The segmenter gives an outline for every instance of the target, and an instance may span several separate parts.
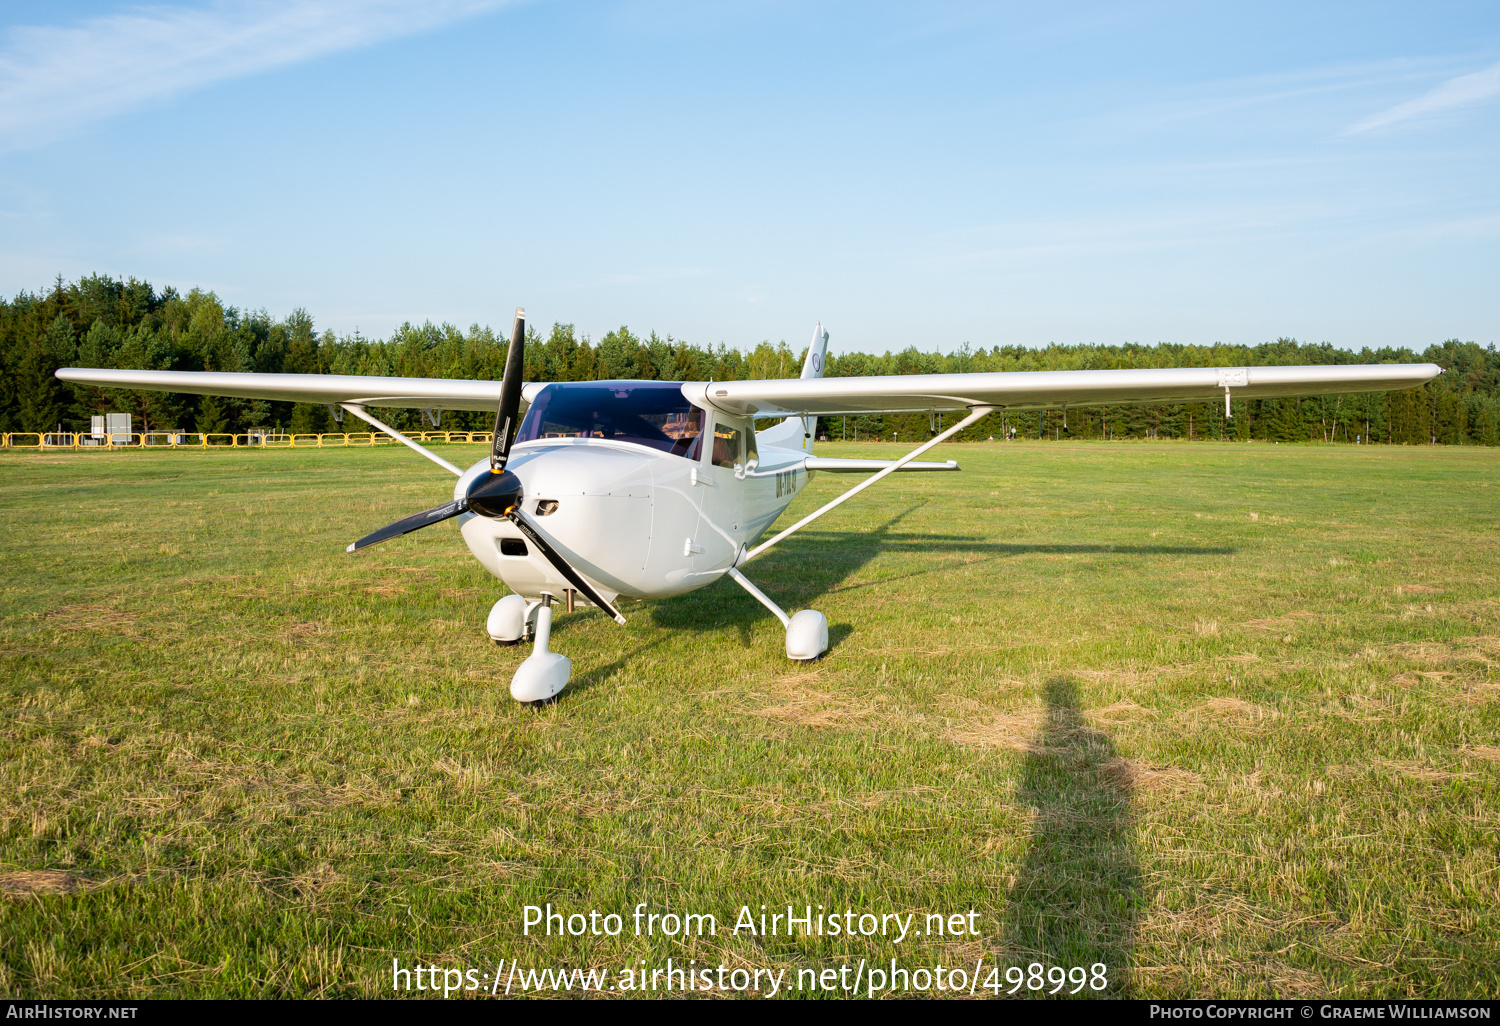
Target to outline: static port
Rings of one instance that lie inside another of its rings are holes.
[[[500,541],[500,553],[505,556],[524,557],[528,555],[528,549],[524,541],[520,539],[505,538]]]

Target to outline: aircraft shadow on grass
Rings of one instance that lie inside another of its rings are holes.
[[[810,607],[820,596],[939,574],[979,563],[1033,554],[1144,556],[1149,555],[1189,555],[1218,556],[1234,554],[1235,548],[1218,546],[1003,543],[967,535],[899,532],[899,523],[924,504],[918,503],[894,515],[884,524],[870,531],[837,532],[805,530],[747,566],[746,575],[788,612]],[[750,644],[749,626],[770,618],[772,614],[738,586],[726,579],[699,591],[653,603],[649,610],[656,626],[693,631],[714,631],[736,627],[745,646]],[[882,553],[918,553],[935,558],[953,555],[967,555],[963,562],[942,561],[921,570],[865,582],[844,583]],[[847,625],[830,624],[830,651],[853,630]]]
[[[574,697],[603,683],[622,670],[634,660],[664,643],[667,638],[659,637],[635,647],[619,655],[615,660],[573,676],[565,693],[567,697]]]
[[[1040,737],[1027,754],[1015,799],[1036,809],[1028,850],[1007,896],[1003,918],[1008,964],[1085,969],[1087,980],[1079,995],[1128,996],[1127,973],[1144,902],[1132,802],[1133,786],[1128,764],[1117,757],[1110,737],[1085,723],[1075,683],[1065,677],[1054,677],[1045,686],[1046,717]],[[1107,986],[1094,990],[1094,967],[1102,962]],[[1071,981],[1061,992],[1074,990]]]

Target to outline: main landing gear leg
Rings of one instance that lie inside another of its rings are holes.
[[[571,677],[571,661],[565,656],[548,650],[552,617],[552,594],[543,592],[541,606],[537,609],[533,653],[518,667],[511,684],[511,696],[520,702],[539,702],[548,700],[563,690]]]
[[[786,651],[788,658],[799,661],[810,661],[818,658],[826,652],[829,646],[827,621],[822,613],[812,610],[801,610],[789,617],[784,611],[735,568],[730,568],[727,572],[729,576],[781,620],[786,629]]]
[[[821,614],[811,610],[803,610],[789,617],[736,569],[803,528],[842,503],[900,468],[931,448],[993,412],[996,407],[980,406],[972,408],[969,415],[909,453],[752,549],[745,551],[735,560],[736,566],[727,571],[731,577],[778,617],[787,628],[787,654],[789,658],[805,661],[817,658],[828,649],[827,621]]]

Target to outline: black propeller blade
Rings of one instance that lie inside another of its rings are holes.
[[[469,510],[493,518],[503,517],[510,508],[519,504],[522,496],[522,485],[515,475],[502,472],[517,430],[524,360],[525,311],[518,308],[508,349],[497,414],[491,457],[491,474],[478,477],[471,484],[464,499],[403,518],[352,543],[345,551],[352,552],[451,518]]]
[[[444,521],[469,511],[492,518],[502,518],[511,509],[519,506],[523,496],[523,486],[515,474],[503,471],[480,474],[471,484],[464,498],[405,517],[363,537],[348,546],[346,551],[351,553],[367,547]]]
[[[491,470],[497,474],[504,469],[518,425],[517,417],[522,396],[522,378],[524,371],[524,349],[525,311],[521,308],[517,308],[503,374],[501,392],[493,436],[491,459]]]
[[[347,547],[346,552],[352,552],[414,531],[452,518],[466,511],[468,507],[467,501],[454,501],[403,518],[359,539]]]
[[[518,507],[509,512],[506,516],[542,553],[573,587],[578,592],[599,608],[607,612],[617,623],[624,625],[626,621],[622,614],[591,587],[551,545]]]
[[[627,622],[621,613],[583,579],[546,539],[520,508],[523,497],[523,487],[519,477],[504,469],[517,431],[524,365],[525,311],[518,308],[508,349],[495,425],[489,473],[479,475],[472,480],[463,499],[405,517],[352,543],[345,551],[352,552],[451,518],[468,511],[493,519],[508,518],[575,590],[622,625]]]

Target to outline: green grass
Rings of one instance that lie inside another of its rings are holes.
[[[1134,996],[1492,996],[1499,990],[1500,820],[1500,451],[1475,449],[1037,443],[947,446],[963,474],[903,476],[875,487],[747,570],[782,605],[826,612],[834,649],[812,667],[786,662],[780,625],[731,582],[664,602],[626,603],[623,629],[593,611],[558,617],[554,646],[574,659],[575,680],[555,706],[521,708],[507,694],[523,650],[491,647],[481,625],[500,593],[447,524],[351,557],[343,545],[377,525],[442,500],[452,485],[420,458],[395,450],[0,455],[0,688],[0,992],[12,997],[377,995],[389,992],[391,959],[489,971],[502,956],[529,967],[663,965],[823,968],[856,963],[1109,965],[1110,993]],[[741,905],[877,912],[979,912],[980,937],[762,938],[728,932]],[[549,902],[569,911],[715,913],[718,937],[522,938],[521,906]],[[853,481],[824,475],[791,510],[797,516]],[[829,455],[891,455],[893,446],[826,445]]]

